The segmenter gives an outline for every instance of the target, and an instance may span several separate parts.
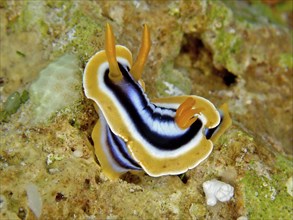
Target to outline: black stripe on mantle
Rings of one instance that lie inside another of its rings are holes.
[[[144,110],[148,112],[151,116],[152,120],[158,120],[162,122],[174,123],[174,117],[167,115],[162,115],[158,113],[154,113],[149,105],[153,105],[157,108],[165,109],[167,108],[159,107],[151,103],[145,96],[143,91],[140,86],[132,77],[128,70],[122,65],[118,63],[120,70],[123,75],[123,79],[118,83],[114,83],[109,77],[109,69],[106,70],[104,76],[104,81],[107,88],[113,92],[119,102],[123,107],[128,115],[137,130],[145,140],[155,147],[161,150],[175,150],[186,144],[200,132],[203,132],[202,127],[203,123],[199,118],[188,128],[184,134],[179,135],[163,135],[158,133],[154,131],[146,124],[139,111]],[[132,97],[127,94],[130,89],[137,94],[139,98],[141,105],[141,109],[136,109],[132,101]],[[171,109],[169,110],[176,111],[175,109]]]
[[[127,147],[124,141],[114,134],[111,130],[108,125],[106,125],[106,129],[107,145],[108,145],[113,159],[122,167],[128,169],[137,170],[141,170],[140,166],[139,165],[129,154],[126,149]],[[114,148],[119,152],[119,154],[115,153]],[[121,159],[122,158],[123,158],[127,161],[126,162]]]

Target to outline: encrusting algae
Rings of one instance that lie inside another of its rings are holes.
[[[214,1],[210,0],[185,2],[163,1],[65,1],[4,1],[0,2],[0,42],[1,50],[0,59],[1,119],[0,130],[0,219],[42,219],[46,218],[73,219],[115,219],[243,219],[274,218],[291,219],[292,209],[292,143],[292,28],[291,1],[275,1],[274,5],[264,1]],[[82,82],[82,71],[89,58],[97,51],[104,49],[104,25],[111,22],[117,42],[133,51],[136,58],[141,39],[140,31],[144,23],[149,25],[152,43],[142,78],[145,83],[145,91],[151,99],[182,94],[203,96],[219,107],[221,103],[228,102],[233,124],[214,144],[214,149],[208,158],[196,167],[179,176],[171,175],[156,178],[141,174],[125,173],[116,181],[109,180],[104,173],[94,152],[91,133],[99,117],[92,102],[83,95]],[[219,202],[214,206],[207,206],[202,183],[214,179],[226,183],[234,188],[234,196],[227,202]],[[52,65],[54,70],[59,66],[63,70],[58,74],[52,70]]]
[[[35,109],[33,113],[35,117],[34,119],[36,122],[43,121],[47,120],[53,113],[67,106],[73,105],[73,104],[81,99],[80,88],[81,90],[81,75],[79,67],[79,63],[75,55],[66,54],[64,55],[54,62],[50,64],[44,69],[40,73],[38,79],[33,82],[30,87],[29,92],[31,99],[32,104]]]

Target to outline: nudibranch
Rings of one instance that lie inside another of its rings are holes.
[[[85,95],[96,103],[100,118],[93,130],[92,135],[96,155],[101,165],[103,171],[109,178],[114,179],[128,171],[144,171],[149,175],[155,177],[165,175],[177,175],[195,167],[209,156],[213,147],[213,142],[232,124],[228,112],[227,105],[223,105],[218,111],[208,99],[193,95],[162,98],[150,100],[144,92],[144,83],[141,78],[151,44],[148,26],[144,25],[142,44],[136,60],[133,65],[131,52],[124,46],[116,45],[111,26],[107,23],[105,41],[105,50],[100,51],[91,57],[86,66],[83,77],[83,83]]]

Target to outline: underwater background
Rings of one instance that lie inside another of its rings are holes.
[[[293,82],[292,75],[293,59],[292,50],[293,4],[291,0],[248,0],[132,1],[62,1],[48,0],[40,1],[2,0],[0,4],[0,209],[0,219],[239,219],[292,219],[293,210],[293,145]],[[98,118],[93,103],[85,97],[82,86],[82,77],[85,64],[93,54],[104,48],[104,32],[106,23],[111,23],[116,38],[116,42],[129,48],[135,58],[140,46],[142,24],[150,26],[152,46],[143,75],[148,96],[152,98],[182,95],[198,95],[209,99],[217,106],[228,103],[233,124],[215,144],[211,155],[197,167],[179,176],[166,176],[155,178],[145,175],[126,174],[116,181],[109,180],[103,173],[94,152],[91,133]],[[202,185],[204,181],[217,179],[234,186],[234,197],[229,201],[208,207]]]

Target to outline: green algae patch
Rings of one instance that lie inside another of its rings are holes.
[[[281,54],[279,58],[279,66],[283,68],[293,68],[293,56],[292,54],[284,53],[286,54]]]
[[[242,64],[240,65],[235,56],[235,54],[239,53],[240,50],[243,44],[241,38],[233,32],[229,32],[225,30],[221,30],[223,31],[219,32],[215,41],[215,45],[214,62],[216,67],[219,63],[225,66],[229,72],[237,73],[239,70],[241,73],[241,69],[243,69],[243,65]]]
[[[201,28],[197,29],[192,29],[193,25],[187,25],[190,29],[184,30],[186,33],[195,32],[196,36],[203,41],[204,45],[212,54],[213,60],[212,62],[216,69],[221,70],[224,68],[238,76],[245,74],[250,64],[257,63],[272,63],[274,58],[281,49],[281,47],[274,45],[277,44],[277,40],[273,40],[269,43],[273,46],[269,46],[277,51],[270,55],[262,52],[268,49],[263,47],[269,39],[268,34],[273,39],[279,37],[276,33],[284,31],[283,27],[272,24],[272,20],[279,24],[282,22],[272,18],[272,14],[268,12],[273,10],[266,4],[254,4],[250,5],[245,2],[233,2],[226,0],[222,1],[207,1],[202,6],[204,10],[203,12],[199,12],[198,17],[203,16],[203,18],[199,21],[189,21]],[[282,10],[283,4],[275,6],[280,12],[275,12],[281,17],[285,17],[281,14],[287,11]],[[260,8],[267,8],[267,10],[263,10]],[[288,4],[286,1],[284,4]],[[261,2],[257,0],[256,2]]]
[[[227,6],[219,1],[212,2],[214,1],[209,1],[210,6],[208,10],[207,17],[209,28],[214,29],[218,29],[230,24],[233,20],[233,14],[230,8],[226,7]]]
[[[243,1],[220,0],[224,3],[234,11],[235,16],[238,20],[246,23],[255,24],[264,24],[273,23],[278,25],[287,26],[290,21],[290,14],[293,9],[293,5],[291,0],[286,0],[280,1],[272,6],[266,4],[262,1],[258,0],[249,0],[250,4],[244,1]]]
[[[275,165],[276,169],[274,173],[274,178],[284,185],[288,178],[292,176],[293,174],[293,157],[287,157],[280,155],[278,155],[276,159],[276,161]]]
[[[180,17],[180,11],[179,2],[175,1],[171,1],[171,2],[168,6],[169,11],[168,12],[169,15],[176,17]]]
[[[258,14],[260,14],[267,17],[268,20],[272,22],[279,25],[285,25],[288,23],[287,22],[285,14],[288,13],[292,13],[293,7],[292,1],[291,0],[279,1],[281,2],[274,6],[276,7],[271,7],[267,4],[265,4],[261,1],[257,0],[252,0],[251,2],[253,7],[257,10]],[[288,20],[290,19],[289,17]]]
[[[166,62],[168,63],[164,64],[159,72],[159,76],[156,84],[157,90],[159,96],[164,96],[177,95],[190,94],[191,90],[191,82],[186,73],[182,72],[178,70],[173,68],[173,62]]]
[[[3,108],[0,112],[0,122],[7,122],[8,118],[13,114],[16,113],[19,108],[20,108],[21,104],[23,104],[29,99],[29,95],[28,91],[24,90],[21,94],[19,92],[15,92],[10,95],[5,102],[3,106]]]
[[[97,47],[101,47],[104,45],[98,45],[101,41],[99,37],[103,36],[104,28],[101,23],[97,22],[99,16],[101,12],[97,10],[97,13],[92,13],[96,16],[91,16],[87,15],[81,10],[77,10],[72,13],[71,18],[68,24],[67,31],[61,35],[56,45],[55,56],[59,56],[63,53],[74,49],[82,59],[87,60],[91,54],[97,51]]]
[[[88,56],[97,50],[97,46],[101,40],[99,40],[103,29],[102,25],[102,11],[100,6],[94,2],[89,1],[84,4],[78,1],[72,1],[72,0],[63,2],[61,1],[30,1],[26,0],[17,6],[7,5],[8,11],[7,15],[9,18],[8,27],[10,31],[16,33],[30,31],[37,33],[41,40],[41,44],[45,47],[52,57],[57,57],[67,52],[73,52],[77,53],[79,57],[85,60],[89,58]],[[17,54],[21,55],[25,53],[22,52]],[[91,11],[87,9],[91,7]]]
[[[292,209],[292,197],[288,193],[286,187],[286,182],[288,178],[292,175],[292,170],[293,164],[292,159],[287,158],[283,156],[277,156],[275,165],[275,169],[271,177],[261,176],[255,172],[257,171],[251,170],[247,171],[247,172],[241,181],[243,185],[244,191],[245,204],[248,214],[249,219],[290,219],[293,214]]]
[[[21,104],[21,101],[19,92],[14,92],[16,93],[11,94],[8,98],[4,105],[4,110],[9,114],[13,114],[17,111]]]
[[[210,8],[207,12],[207,24],[208,30],[202,33],[203,41],[210,46],[213,52],[213,63],[217,69],[222,69],[224,66],[229,72],[236,73],[240,73],[244,72],[245,66],[242,61],[238,59],[240,53],[243,46],[242,37],[236,31],[234,22],[234,15],[233,11],[224,4],[220,2],[215,3],[210,2]],[[211,31],[215,33],[211,35]]]

